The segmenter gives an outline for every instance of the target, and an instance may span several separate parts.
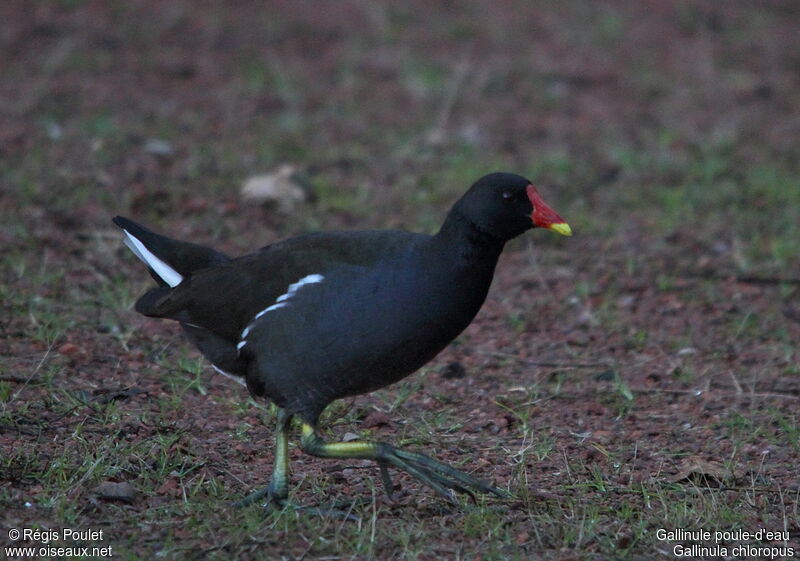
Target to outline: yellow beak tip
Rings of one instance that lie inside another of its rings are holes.
[[[567,236],[572,236],[572,231],[570,227],[567,223],[563,222],[561,223],[555,223],[548,226],[548,228],[562,235]]]

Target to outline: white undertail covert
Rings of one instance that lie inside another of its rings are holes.
[[[166,283],[171,287],[175,287],[183,281],[183,276],[162,260],[151,252],[141,241],[126,230],[122,229],[126,236],[123,241],[128,248],[143,262],[150,268]]]

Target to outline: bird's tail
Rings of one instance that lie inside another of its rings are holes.
[[[146,315],[162,315],[155,310],[160,302],[171,293],[172,289],[178,286],[195,271],[224,263],[230,260],[226,255],[210,248],[187,242],[171,239],[156,233],[124,217],[118,216],[113,218],[113,222],[122,229],[125,235],[124,242],[139,259],[146,264],[151,275],[160,287],[153,289],[140,298],[136,305],[137,311]]]

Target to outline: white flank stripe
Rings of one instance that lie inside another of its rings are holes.
[[[255,316],[253,321],[261,317],[268,312],[284,307],[288,304],[284,302],[284,303],[273,304],[260,312]],[[242,338],[246,337],[243,331]],[[252,325],[252,320],[251,323]]]
[[[142,242],[127,231],[123,229],[126,237],[123,241],[139,259],[155,271],[158,276],[171,287],[175,287],[182,282],[184,277],[162,260],[149,251]]]
[[[319,283],[324,280],[324,276],[319,274],[311,274],[290,285],[285,298],[282,296],[277,299],[277,301],[281,301],[287,299],[293,295],[303,286],[307,284]]]
[[[276,298],[276,303],[271,305],[263,310],[257,313],[244,329],[241,334],[240,341],[237,345],[237,350],[241,350],[247,343],[246,339],[254,325],[256,321],[269,312],[286,306],[289,304],[288,300],[294,296],[304,285],[318,283],[323,281],[325,277],[319,274],[312,274],[304,277],[296,282],[289,285],[286,293]]]
[[[222,370],[215,365],[211,366],[219,373],[233,380],[241,385],[246,387],[246,382],[242,377],[236,376]]]

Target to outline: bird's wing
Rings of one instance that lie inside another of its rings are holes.
[[[397,252],[406,251],[416,243],[422,242],[427,236],[405,232],[379,231],[351,231],[304,235],[271,245],[248,255],[196,271],[175,288],[169,289],[159,288],[145,294],[137,305],[137,309],[147,307],[147,315],[170,318],[203,328],[230,341],[237,341],[242,331],[255,315],[269,307],[280,303],[280,299],[299,289],[303,284],[319,282],[342,267],[369,267],[383,259],[391,259]]]

